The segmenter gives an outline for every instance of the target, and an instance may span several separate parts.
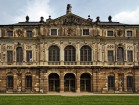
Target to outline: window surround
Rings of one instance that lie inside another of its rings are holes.
[[[125,35],[125,37],[133,37],[133,31],[131,30],[126,30]],[[131,35],[131,36],[128,35],[129,31]]]
[[[106,34],[108,38],[109,37],[114,37],[114,31],[115,30],[107,30]],[[112,36],[108,35],[109,32],[112,32],[113,34]]]
[[[50,35],[51,36],[58,36],[58,28],[50,28],[49,36]],[[52,35],[52,31],[51,33],[52,30],[57,30],[56,34],[54,35]]]
[[[82,31],[82,36],[89,36],[90,35],[90,31],[89,28],[83,28]],[[88,34],[84,34],[84,31],[88,31]]]

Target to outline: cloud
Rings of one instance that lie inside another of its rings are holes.
[[[138,6],[135,10],[131,11],[123,11],[115,15],[113,18],[114,21],[118,21],[122,23],[135,24],[139,24],[139,18],[138,20],[139,14],[139,8]]]
[[[47,17],[53,13],[53,12],[49,5],[49,1],[51,0],[28,0],[27,5],[24,6],[20,11],[20,15],[15,17],[14,20],[15,22],[24,21],[25,21],[25,17],[28,15],[30,18],[29,22],[30,21],[40,21],[40,17],[43,16],[45,20],[47,18],[49,18]]]

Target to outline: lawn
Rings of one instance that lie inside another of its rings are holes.
[[[0,96],[0,105],[139,105],[139,96],[75,96],[71,97],[67,96]]]

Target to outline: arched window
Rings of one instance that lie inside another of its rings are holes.
[[[52,63],[57,62],[57,64],[60,60],[60,51],[59,47],[58,47],[54,45],[54,46],[49,47],[49,64],[54,64]]]
[[[23,62],[23,51],[22,47],[17,47],[16,52],[16,60],[18,64],[19,62],[19,64]]]
[[[111,76],[108,76],[108,90],[114,90],[115,88],[115,77],[113,75],[109,75]]]
[[[67,65],[68,64],[73,64],[71,63],[75,64],[76,58],[76,50],[73,46],[69,45],[70,46],[65,47],[64,52],[64,59]]]
[[[49,91],[55,91],[59,92],[60,90],[60,82],[59,75],[55,73],[51,73],[49,76]]]
[[[80,91],[86,91],[90,92],[91,90],[91,78],[90,74],[87,73],[83,73],[80,78]]]
[[[85,64],[85,62],[88,62],[87,65],[90,61],[91,63],[92,57],[92,51],[90,47],[85,45],[86,46],[81,47],[80,52],[80,58],[81,64]]]
[[[117,50],[117,61],[120,62],[124,62],[124,49],[122,47],[118,47]]]
[[[13,89],[13,76],[12,75],[8,75],[7,78],[7,89],[8,91]]]
[[[64,91],[71,91],[75,92],[75,75],[71,73],[67,73],[66,75],[65,73],[64,80]]]

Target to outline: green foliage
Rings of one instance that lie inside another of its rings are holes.
[[[0,96],[0,105],[139,105],[139,96],[71,96],[73,97],[65,96]]]

